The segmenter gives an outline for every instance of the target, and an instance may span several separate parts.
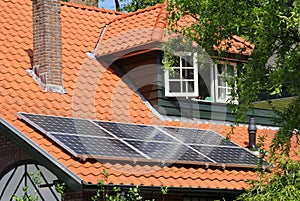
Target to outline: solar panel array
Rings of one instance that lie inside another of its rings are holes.
[[[244,166],[253,166],[257,164],[258,157],[247,150],[227,140],[217,133],[210,130],[203,130],[186,128],[164,127],[112,122],[62,117],[23,113],[18,113],[19,117],[46,135],[74,156],[80,158],[90,158],[120,160],[151,161],[179,163],[202,164],[206,163],[213,164],[222,164]]]

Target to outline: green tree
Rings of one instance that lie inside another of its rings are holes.
[[[168,0],[169,22],[169,26],[171,30],[178,32],[199,44],[206,52],[219,58],[226,54],[226,49],[231,47],[230,39],[237,35],[241,37],[255,45],[249,58],[247,63],[237,65],[238,74],[232,82],[232,100],[238,100],[239,104],[232,106],[233,111],[237,116],[237,122],[244,122],[246,118],[245,114],[252,106],[255,101],[259,101],[262,94],[268,95],[270,107],[275,111],[277,115],[273,120],[281,125],[278,132],[273,139],[269,152],[271,156],[271,162],[276,165],[277,169],[271,169],[273,174],[260,174],[260,180],[252,182],[251,188],[247,192],[240,200],[298,200],[299,196],[299,162],[288,159],[291,149],[291,138],[295,137],[299,137],[300,125],[300,50],[299,46],[300,40],[300,4],[299,0],[251,0],[247,1],[225,0]],[[272,96],[276,95],[280,96],[284,87],[294,98],[282,111],[277,111],[272,105]],[[192,23],[183,27],[178,26],[178,22],[184,18],[193,18]],[[281,160],[276,153],[282,154],[285,157]],[[228,41],[220,49],[221,41]],[[246,49],[240,48],[241,53]],[[293,193],[297,197],[292,197]]]
[[[94,201],[140,201],[145,199],[141,196],[141,192],[138,186],[137,186],[130,188],[126,191],[122,191],[122,189],[121,188],[117,186],[113,187],[112,192],[109,192],[107,187],[106,184],[108,180],[109,174],[106,169],[102,169],[102,174],[104,178],[104,180],[102,179],[98,180],[98,184],[99,188],[94,196],[92,196],[91,200]],[[168,191],[168,187],[161,187],[162,199],[162,201],[164,201]],[[155,199],[151,199],[153,200],[144,200],[146,201],[155,201]]]
[[[129,12],[138,11],[136,10],[141,9],[146,8],[146,7],[155,5],[159,3],[162,3],[166,0],[114,0],[115,4],[116,11],[122,11]],[[105,0],[101,0],[102,2]]]
[[[244,120],[246,111],[250,108],[252,103],[259,100],[261,94],[268,94],[270,97],[281,94],[283,87],[286,87],[288,92],[295,97],[291,103],[280,114],[278,111],[278,120],[282,126],[273,141],[272,150],[280,150],[288,153],[290,149],[290,138],[294,135],[299,136],[300,124],[300,72],[299,68],[300,58],[300,50],[299,46],[300,38],[300,2],[288,0],[276,0],[272,1],[266,0],[237,1],[233,0],[193,0],[189,1],[181,0],[169,0],[168,7],[170,13],[169,24],[172,30],[179,32],[195,41],[207,51],[211,55],[216,54],[221,57],[224,51],[216,51],[214,47],[220,47],[221,41],[231,38],[236,35],[240,36],[255,45],[247,63],[238,66],[238,75],[235,80],[236,85],[234,86],[236,90],[232,90],[232,95],[233,99],[238,99],[240,104],[234,106],[234,111],[237,115],[239,121]],[[179,20],[187,16],[193,18],[193,23],[182,28],[178,28],[177,23]],[[229,41],[223,49],[225,50],[231,46]],[[241,53],[245,50],[241,48]]]
[[[163,0],[132,0],[130,1],[126,4],[123,6],[122,10],[127,12],[131,12],[136,11],[139,9],[141,9],[145,8],[149,6],[152,6],[157,4],[162,3],[165,1]]]
[[[237,200],[246,201],[295,201],[299,200],[300,194],[300,162],[291,160],[285,157],[281,157],[276,163],[280,165],[271,172],[261,172],[260,179],[256,181],[250,181],[250,187],[244,194],[240,195]]]

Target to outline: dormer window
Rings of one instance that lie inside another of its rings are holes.
[[[174,63],[173,70],[166,70],[165,73],[165,93],[166,97],[197,97],[198,95],[198,76],[197,78],[198,72],[196,54],[188,53],[181,53],[175,56],[174,57]]]
[[[174,56],[174,66],[172,70],[166,70],[164,75],[165,89],[165,97],[186,97],[193,98],[193,100],[198,101],[218,102],[225,103],[229,101],[232,88],[226,80],[227,76],[235,76],[235,70],[233,66],[225,64],[202,63],[197,61],[197,57],[196,53],[182,53]]]
[[[226,78],[231,77],[229,76],[234,76],[235,74],[234,68],[231,66],[226,65],[222,64],[215,64],[215,74],[214,72],[215,78],[215,84],[216,88],[215,90],[216,98],[216,102],[226,102],[230,99],[230,95],[232,90],[232,88],[226,80]]]

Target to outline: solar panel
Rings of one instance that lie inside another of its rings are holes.
[[[117,139],[109,138],[99,138],[74,135],[70,135],[51,133],[52,136],[60,143],[76,153],[78,157],[83,156],[87,157],[90,156],[107,156],[119,158],[145,158],[143,156]]]
[[[146,140],[150,140],[168,142],[175,142],[174,139],[168,136],[159,130],[152,126],[141,125],[127,124],[123,123],[107,122],[99,121],[95,121],[95,123],[113,134],[118,137],[124,139],[131,139]]]
[[[162,129],[177,139],[185,143],[190,144],[197,144],[212,145],[231,146],[238,146],[233,143],[229,141],[228,142],[225,138],[214,132],[209,130],[201,130],[197,129],[183,128],[166,127]]]
[[[222,164],[245,164],[256,165],[258,159],[255,155],[251,154],[247,151],[238,147],[236,148],[222,147],[204,146],[200,146],[192,145],[193,148],[207,156],[213,160],[217,163]]]
[[[241,166],[253,166],[257,164],[257,156],[229,141],[215,132],[208,130],[203,130],[188,128],[160,127],[156,126],[101,121],[41,115],[35,114],[19,113],[19,116],[28,123],[45,134],[50,138],[76,157],[85,158],[124,159],[128,160],[137,159],[153,161],[160,161],[197,164],[202,164],[206,163],[213,164],[228,164]]]
[[[176,143],[157,142],[149,141],[142,141],[138,140],[136,141],[130,140],[126,140],[127,142],[149,156],[154,159],[159,159],[165,161],[172,161],[176,160],[191,161],[212,162],[214,162],[214,161],[196,151],[193,150],[184,144]]]
[[[58,117],[54,116],[38,115],[34,114],[20,113],[23,119],[30,122],[38,128],[43,132],[69,133],[71,134],[90,135],[99,136],[112,137],[111,135],[100,128],[96,124],[89,120],[72,118]]]

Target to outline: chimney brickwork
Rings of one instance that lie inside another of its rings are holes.
[[[44,91],[50,91],[55,92],[64,93],[63,83],[62,66],[62,49],[61,28],[61,24],[60,13],[61,9],[60,0],[33,0],[33,44],[34,42],[33,51],[33,68],[32,73],[37,82],[41,86]]]

